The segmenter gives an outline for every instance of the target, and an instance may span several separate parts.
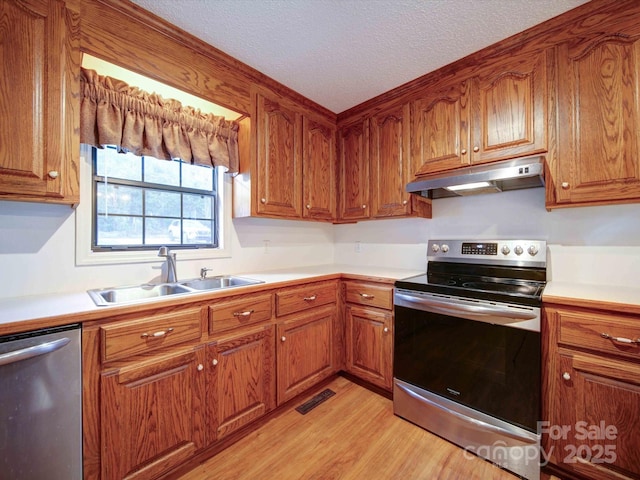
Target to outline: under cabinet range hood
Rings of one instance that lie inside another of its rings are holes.
[[[406,191],[410,193],[416,193],[431,199],[489,193],[544,186],[544,157],[530,157],[519,159],[467,167],[437,174],[418,177],[406,186]]]

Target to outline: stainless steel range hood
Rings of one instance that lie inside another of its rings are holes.
[[[447,197],[499,192],[519,189],[540,187],[544,186],[544,157],[531,157],[468,167],[438,174],[420,177],[406,186],[406,192],[417,193],[425,197],[435,199]]]

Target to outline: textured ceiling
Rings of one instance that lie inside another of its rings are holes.
[[[340,112],[498,41],[586,2],[586,0],[132,0],[137,4],[336,113]]]

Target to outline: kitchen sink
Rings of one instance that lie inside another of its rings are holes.
[[[264,283],[264,281],[230,275],[223,275],[214,277],[193,279],[175,283],[148,284],[88,290],[88,293],[97,306],[117,305],[144,302],[169,296],[199,293],[211,290],[217,290],[235,287]]]
[[[229,275],[223,275],[214,277],[193,279],[188,281],[180,282],[181,285],[201,291],[202,290],[210,290],[224,288],[257,284],[258,283],[263,283],[262,281],[253,279]]]

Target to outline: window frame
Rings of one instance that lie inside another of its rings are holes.
[[[93,180],[93,154],[91,146],[81,144],[80,159],[80,192],[81,200],[75,211],[75,229],[76,237],[75,260],[76,265],[104,265],[127,264],[146,262],[158,262],[157,249],[112,249],[93,251],[92,246],[94,201]],[[182,248],[177,245],[167,245],[174,249],[180,249],[180,260],[193,260],[221,258],[228,258],[232,256],[231,248],[232,176],[226,173],[222,167],[216,167],[217,190],[217,199],[215,205],[218,222],[218,247]]]

